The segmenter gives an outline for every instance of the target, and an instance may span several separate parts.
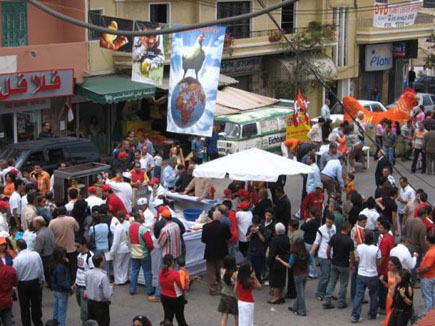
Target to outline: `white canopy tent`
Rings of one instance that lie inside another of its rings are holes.
[[[212,161],[204,163],[195,168],[193,173],[194,177],[215,178],[223,179],[228,174],[230,179],[234,180],[249,181],[257,181],[276,182],[280,174],[281,175],[309,174],[314,172],[310,166],[257,148],[252,148],[240,152],[216,159]]]

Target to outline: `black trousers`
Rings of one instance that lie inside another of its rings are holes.
[[[178,326],[188,326],[185,319],[184,314],[185,300],[183,295],[179,297],[175,298],[168,297],[161,294],[161,301],[164,311],[164,320],[169,321],[172,325],[174,314],[177,321]]]
[[[208,154],[208,157],[209,161],[216,159],[220,156],[219,155],[218,153],[212,153]]]
[[[101,302],[90,300],[88,300],[88,319],[96,320],[97,321],[99,326],[109,326],[110,324],[110,318],[109,303],[107,302]]]
[[[18,294],[21,314],[22,326],[31,326],[32,322],[36,326],[42,326],[43,324],[42,319],[41,321],[42,315],[41,303],[42,301],[42,291],[40,283],[38,279],[28,281],[18,281]]]
[[[76,278],[77,266],[77,252],[71,252],[73,253],[68,253],[66,254],[66,258],[69,260],[68,265],[71,277],[71,285],[74,284]]]
[[[51,276],[52,272],[51,270],[52,260],[52,256],[41,256],[43,265],[45,280],[45,281],[50,289],[51,287]]]

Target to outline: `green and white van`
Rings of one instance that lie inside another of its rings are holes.
[[[286,117],[293,114],[293,101],[282,101],[275,105],[242,112],[235,114],[215,117],[215,122],[220,128],[218,143],[218,149],[219,155],[225,155],[234,153],[254,147],[270,151],[276,151],[280,150],[280,143],[286,139]]]

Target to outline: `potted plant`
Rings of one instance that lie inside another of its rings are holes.
[[[269,41],[272,42],[277,42],[281,40],[282,38],[282,30],[274,30],[269,32]]]

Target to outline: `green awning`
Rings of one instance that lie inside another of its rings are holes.
[[[153,97],[155,94],[156,87],[152,85],[130,81],[130,79],[119,75],[106,75],[108,76],[91,77],[85,80],[83,84],[79,85],[76,90],[76,94],[87,98],[96,103],[103,104],[114,103]]]

